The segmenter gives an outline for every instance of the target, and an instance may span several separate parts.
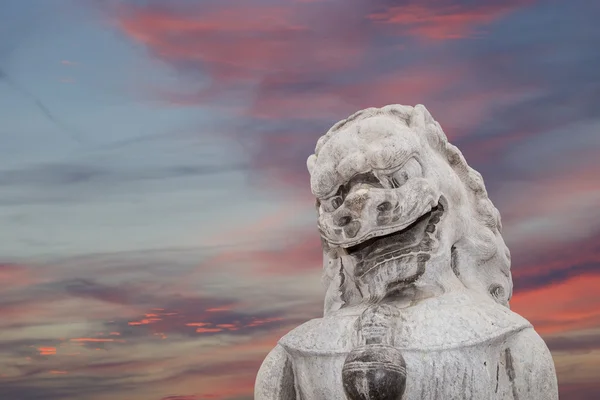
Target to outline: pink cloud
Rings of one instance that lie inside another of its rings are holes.
[[[440,40],[459,39],[476,36],[477,29],[496,20],[521,7],[528,5],[531,1],[520,1],[494,2],[492,1],[475,5],[447,4],[440,2],[428,2],[420,4],[411,4],[392,6],[383,12],[371,14],[369,18],[378,23],[390,25],[398,28],[402,32],[421,38],[433,40]]]
[[[0,289],[13,289],[28,286],[37,283],[40,279],[39,274],[31,272],[30,268],[24,265],[1,263],[0,261]]]
[[[294,2],[283,5],[271,6],[239,2],[237,6],[207,5],[191,7],[183,11],[162,7],[128,5],[120,8],[115,16],[116,25],[132,40],[147,47],[152,54],[186,74],[202,74],[210,79],[205,86],[190,85],[188,90],[179,92],[161,88],[153,89],[157,94],[168,101],[186,105],[200,104],[214,107],[222,97],[228,95],[227,107],[239,107],[237,99],[248,95],[256,85],[273,76],[303,76],[335,71],[343,71],[360,62],[368,46],[370,32],[361,22],[365,17],[350,8],[341,9],[332,5],[322,4],[315,10],[314,5]],[[339,23],[331,24],[327,15],[337,18]],[[320,103],[324,107],[329,104],[324,97]]]
[[[262,73],[278,70],[305,70],[307,58],[313,61],[309,64],[316,70],[342,68],[361,54],[361,48],[350,41],[356,37],[352,35],[346,41],[347,46],[339,46],[340,37],[325,39],[315,46],[313,30],[306,25],[307,20],[297,5],[276,6],[246,5],[240,2],[239,7],[221,6],[188,9],[185,13],[165,8],[136,6],[123,6],[117,16],[117,25],[132,39],[149,47],[158,57],[175,62],[180,61],[191,61],[202,62],[208,73],[217,81],[223,83],[245,83]]]
[[[259,89],[256,99],[247,112],[250,116],[268,119],[278,119],[287,117],[302,118],[340,118],[349,115],[359,109],[370,107],[379,107],[389,104],[422,102],[435,93],[441,91],[463,75],[465,71],[454,68],[448,68],[442,69],[418,67],[420,68],[408,68],[395,73],[382,76],[368,81],[352,83],[337,87],[333,86],[320,88],[313,91],[300,92],[291,94],[268,89],[265,85]],[[270,82],[264,84],[279,85],[282,82]]]

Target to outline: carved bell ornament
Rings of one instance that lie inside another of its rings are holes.
[[[500,214],[489,199],[481,175],[469,166],[458,148],[448,142],[446,135],[424,106],[389,105],[360,111],[337,123],[318,140],[315,151],[307,160],[312,192],[317,200],[318,215],[317,226],[323,244],[325,296],[324,316],[304,323],[284,336],[263,362],[256,379],[255,400],[434,400],[460,399],[483,400],[558,400],[557,378],[552,358],[547,346],[528,321],[509,309],[512,286],[509,251],[502,238]]]

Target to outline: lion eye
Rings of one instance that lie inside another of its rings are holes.
[[[404,184],[408,179],[408,175],[406,171],[398,171],[389,178],[392,188],[398,188]]]
[[[404,166],[392,174],[389,178],[392,188],[397,188],[403,185],[411,178],[418,177],[422,177],[422,169],[420,164],[415,158],[411,158],[409,161],[404,164]]]

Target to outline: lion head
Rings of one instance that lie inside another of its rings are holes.
[[[502,238],[500,214],[489,199],[481,175],[469,166],[458,148],[448,142],[446,135],[424,106],[390,105],[382,108],[370,108],[360,111],[337,123],[317,142],[315,153],[308,158],[307,164],[311,177],[311,190],[317,199],[318,227],[322,238],[324,258],[324,281],[328,289],[326,297],[325,312],[366,301],[382,300],[409,288],[428,286],[443,291],[465,288],[482,294],[507,307],[512,293],[512,280],[510,272],[510,254]]]

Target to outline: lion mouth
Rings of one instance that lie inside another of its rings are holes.
[[[398,231],[383,235],[374,237],[347,248],[346,249],[347,254],[353,257],[356,261],[355,276],[361,277],[371,270],[381,265],[391,261],[395,261],[409,257],[423,258],[419,254],[427,255],[427,258],[434,248],[436,241],[435,234],[437,226],[444,212],[444,207],[441,201],[435,207],[417,219],[410,225]]]

